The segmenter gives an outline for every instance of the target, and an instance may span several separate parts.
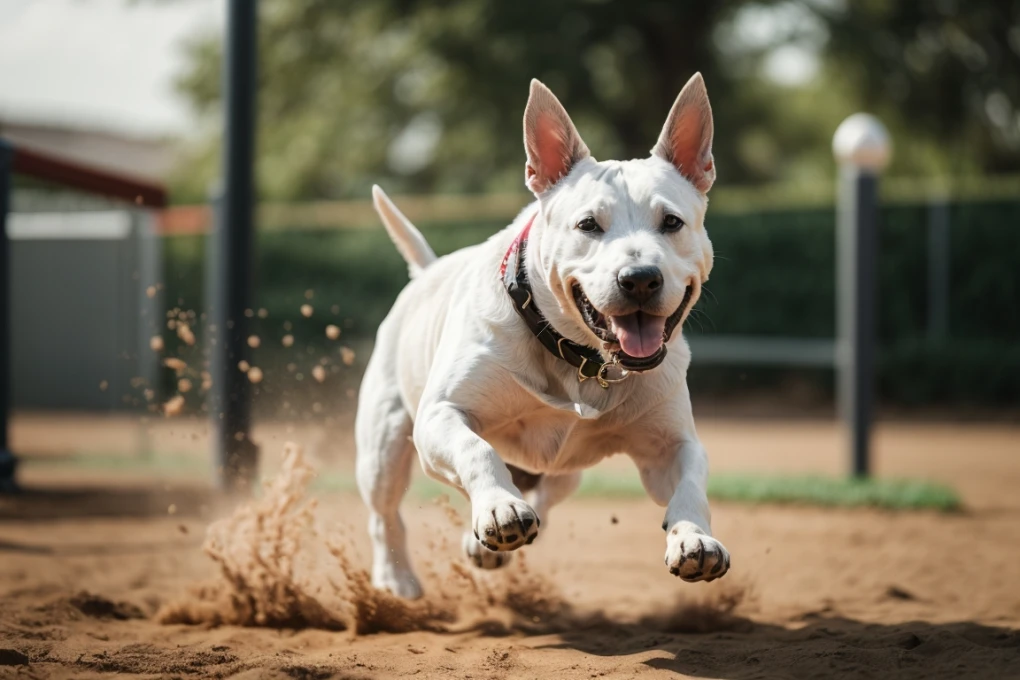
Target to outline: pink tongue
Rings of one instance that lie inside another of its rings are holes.
[[[664,328],[667,319],[663,316],[655,316],[642,312],[636,312],[628,315],[610,317],[610,329],[619,341],[622,351],[631,357],[644,358],[653,355],[662,345]]]

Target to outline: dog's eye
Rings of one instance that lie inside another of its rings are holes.
[[[685,224],[682,219],[675,215],[671,214],[667,214],[663,219],[662,230],[665,232],[678,232]]]
[[[575,227],[579,230],[588,233],[601,232],[602,230],[593,216],[588,216],[579,221]]]

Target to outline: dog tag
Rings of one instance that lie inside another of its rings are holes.
[[[574,409],[578,416],[584,419],[597,419],[601,414],[600,410],[587,404],[575,403],[574,405]]]

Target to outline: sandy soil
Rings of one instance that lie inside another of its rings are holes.
[[[622,678],[643,677],[754,678],[853,677],[915,678],[1020,678],[1020,504],[1017,429],[906,426],[880,434],[880,469],[954,481],[969,509],[957,515],[714,505],[714,530],[732,552],[733,570],[714,584],[683,585],[662,566],[661,510],[646,500],[573,500],[554,511],[539,540],[505,571],[490,575],[460,570],[457,523],[447,507],[409,498],[404,509],[417,563],[432,597],[411,610],[359,590],[367,553],[363,506],[354,495],[320,497],[313,511],[318,530],[297,546],[303,507],[300,502],[264,506],[272,521],[218,525],[221,539],[243,547],[252,530],[282,550],[289,582],[281,583],[277,569],[250,572],[244,588],[262,593],[245,599],[223,579],[232,574],[201,548],[211,520],[231,513],[208,490],[178,481],[146,487],[74,473],[73,486],[54,486],[61,474],[53,466],[27,472],[30,483],[50,482],[51,489],[0,501],[0,677],[99,678],[113,676],[204,678],[382,678],[412,675],[423,678]],[[725,468],[826,470],[839,464],[829,450],[836,437],[830,425],[741,423],[719,421],[701,430]],[[290,624],[277,627],[168,623],[188,619],[201,620],[226,601],[227,611]],[[258,597],[304,605],[259,609]]]

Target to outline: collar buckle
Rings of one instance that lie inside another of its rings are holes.
[[[604,363],[600,368],[596,376],[599,385],[604,389],[608,389],[610,385],[620,383],[626,380],[632,373],[632,372],[625,369],[620,366],[618,357],[614,355],[612,363]],[[619,367],[622,375],[618,378],[608,378],[607,374],[609,367]]]

